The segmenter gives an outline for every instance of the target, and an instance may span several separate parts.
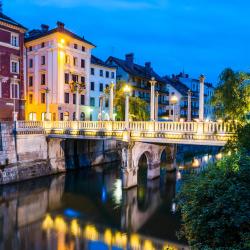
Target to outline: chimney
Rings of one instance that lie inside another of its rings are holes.
[[[43,33],[44,33],[48,32],[49,28],[49,26],[45,24],[41,24],[41,29]]]
[[[57,27],[62,30],[64,29],[65,24],[59,21],[57,21]]]
[[[131,64],[135,63],[134,62],[134,54],[132,53],[128,53],[130,54],[126,54],[125,57],[126,62],[130,63]]]
[[[151,69],[151,62],[145,62],[145,66],[146,70],[150,71]]]

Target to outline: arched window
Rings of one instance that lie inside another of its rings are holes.
[[[64,112],[64,119],[62,120],[66,121],[69,121],[69,112]]]
[[[29,112],[29,120],[32,121],[36,121],[36,113],[35,112],[31,112],[30,114]]]
[[[81,121],[85,121],[85,113],[83,112],[81,112],[81,116],[80,119]]]

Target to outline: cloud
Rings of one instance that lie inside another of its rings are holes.
[[[42,6],[51,6],[63,8],[85,6],[98,8],[108,10],[120,9],[131,10],[141,10],[150,9],[161,8],[165,6],[167,2],[167,0],[42,0],[44,1],[38,0],[33,0],[31,2],[37,5]]]

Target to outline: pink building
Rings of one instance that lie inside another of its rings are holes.
[[[24,35],[26,28],[9,17],[2,13],[0,5],[0,111],[0,120],[24,119],[24,101],[25,97],[24,76]]]

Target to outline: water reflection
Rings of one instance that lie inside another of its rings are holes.
[[[0,249],[7,250],[13,249],[18,250],[39,250],[44,249],[48,250],[109,249],[172,249],[180,249],[185,247],[185,243],[178,240],[176,236],[180,223],[180,218],[173,199],[181,184],[182,172],[191,169],[198,171],[221,156],[204,155],[200,157],[196,157],[189,160],[176,163],[179,170],[175,173],[167,173],[166,168],[161,168],[161,178],[151,181],[147,181],[145,169],[141,168],[140,180],[138,180],[139,186],[126,191],[122,191],[119,167],[111,168],[99,168],[98,171],[92,170],[85,170],[78,172],[70,172],[66,175],[48,177],[6,186],[0,188]]]

